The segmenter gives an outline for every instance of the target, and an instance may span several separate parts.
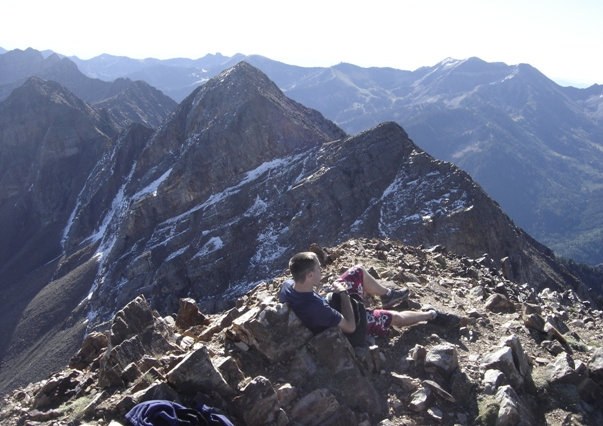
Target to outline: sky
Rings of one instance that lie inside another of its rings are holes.
[[[92,0],[0,0],[0,47],[7,50],[33,48],[39,50],[49,49],[62,54],[87,59],[104,53],[140,59],[150,57],[165,59],[179,57],[195,59],[210,53],[260,55],[292,65],[309,66],[330,66],[345,62],[364,67],[391,67],[404,70],[414,70],[423,66],[432,66],[447,58],[464,59],[475,56],[489,62],[503,62],[509,65],[527,62],[560,84],[585,87],[595,83],[603,84],[603,1],[599,0],[336,0],[211,0],[160,0]]]

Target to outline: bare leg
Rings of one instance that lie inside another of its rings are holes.
[[[392,315],[392,325],[396,327],[401,327],[413,325],[419,322],[431,320],[435,317],[435,312],[430,310],[431,311],[389,311]]]
[[[362,267],[363,277],[363,284],[364,290],[367,294],[371,295],[382,296],[386,294],[389,289],[378,283],[374,277],[368,273],[364,267]]]

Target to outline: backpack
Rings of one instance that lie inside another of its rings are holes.
[[[349,296],[356,323],[356,328],[354,332],[349,334],[344,333],[353,347],[363,347],[367,345],[366,341],[367,325],[366,311],[361,296],[354,294],[350,294]],[[341,299],[339,293],[329,293],[327,296],[327,300],[330,306],[339,312],[341,312]]]

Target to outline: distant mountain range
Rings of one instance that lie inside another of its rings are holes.
[[[32,49],[28,49],[24,51],[15,50],[0,55],[0,100],[6,99],[13,90],[24,84],[27,79],[33,76],[47,80],[56,81],[87,103],[101,110],[119,126],[124,127],[133,122],[138,122],[151,127],[158,127],[168,114],[176,108],[176,102],[153,87],[142,81],[135,81],[125,78],[118,78],[110,82],[91,78],[83,74],[71,60],[50,52],[42,53]]]
[[[596,303],[597,296],[555,259],[552,252],[516,226],[494,201],[466,173],[450,163],[437,160],[417,147],[398,123],[386,122],[351,137],[320,113],[287,97],[262,71],[242,61],[196,88],[155,130],[136,121],[123,128],[102,110],[85,102],[57,82],[30,77],[0,104],[0,334],[7,337],[0,342],[0,392],[42,377],[64,364],[80,345],[84,333],[106,329],[108,320],[132,298],[142,293],[162,316],[176,311],[180,297],[194,297],[205,312],[218,312],[233,305],[234,299],[259,282],[283,273],[289,257],[314,242],[331,246],[353,238],[377,237],[465,256],[490,269],[491,274],[517,283],[528,293],[548,288],[575,293]],[[480,280],[468,260],[455,270],[477,285]],[[146,115],[146,103],[139,103],[141,117]],[[405,261],[399,258],[400,273],[404,273]]]
[[[510,66],[502,63],[488,63],[476,58],[464,60],[446,60],[434,66],[408,71],[385,68],[362,68],[346,63],[327,68],[306,68],[284,64],[259,56],[236,55],[231,58],[217,54],[197,59],[141,60],[105,55],[87,60],[71,58],[86,75],[103,80],[126,78],[145,81],[179,102],[197,86],[243,59],[266,73],[289,97],[321,112],[351,135],[386,121],[394,121],[403,126],[415,143],[437,158],[453,162],[465,170],[498,202],[517,224],[562,256],[593,265],[603,263],[603,85],[594,85],[585,89],[559,86],[531,66],[524,64]]]

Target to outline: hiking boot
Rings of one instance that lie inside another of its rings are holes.
[[[461,322],[461,318],[457,315],[451,313],[435,310],[435,317],[429,321],[429,323],[438,326],[445,328],[454,328],[459,327]]]
[[[402,289],[392,289],[387,295],[380,296],[382,307],[386,309],[394,306],[404,301],[408,298],[409,290],[407,287]]]

